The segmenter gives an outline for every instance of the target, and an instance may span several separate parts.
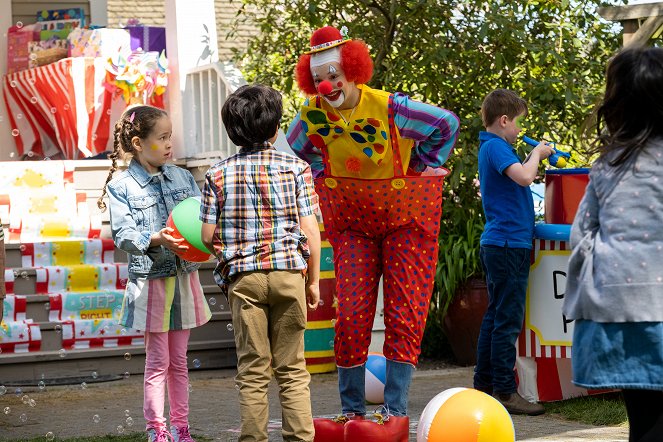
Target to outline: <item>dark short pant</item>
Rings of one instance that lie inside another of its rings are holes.
[[[514,369],[516,358],[516,340],[521,331],[523,323],[531,253],[530,249],[489,246],[480,246],[480,256],[488,287],[489,304],[483,319],[479,336],[474,381],[474,387],[483,391],[508,394],[516,391]]]

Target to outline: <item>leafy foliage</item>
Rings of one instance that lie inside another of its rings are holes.
[[[244,0],[235,25],[251,22],[259,25],[260,35],[250,42],[245,52],[236,54],[248,79],[271,85],[283,91],[285,99],[285,121],[290,121],[303,99],[296,89],[293,70],[299,56],[307,47],[311,32],[322,25],[348,26],[350,37],[362,38],[371,48],[376,64],[371,86],[391,91],[405,91],[414,98],[452,110],[461,118],[461,132],[455,148],[446,165],[452,171],[446,183],[441,238],[441,260],[437,276],[437,306],[444,307],[453,295],[453,288],[471,275],[479,273],[477,232],[482,233],[483,217],[477,179],[478,132],[483,129],[479,112],[482,99],[492,90],[499,87],[516,91],[529,102],[529,113],[524,132],[533,138],[555,141],[564,150],[573,149],[572,165],[586,165],[588,160],[584,153],[591,140],[583,135],[584,123],[590,115],[603,90],[605,66],[608,60],[620,47],[619,26],[602,20],[596,13],[597,6],[625,4],[624,0],[599,1],[543,0],[318,0]],[[520,154],[525,155],[524,143],[519,144]]]

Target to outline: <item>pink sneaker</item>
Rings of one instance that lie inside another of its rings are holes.
[[[196,442],[191,436],[189,430],[189,425],[180,427],[172,426],[170,428],[170,432],[173,438],[173,442]]]
[[[173,438],[171,434],[163,427],[158,428],[151,428],[147,430],[148,442],[172,442]]]

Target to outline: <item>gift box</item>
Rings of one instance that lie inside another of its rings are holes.
[[[68,37],[70,57],[101,57],[106,59],[111,57],[115,58],[120,53],[125,59],[130,55],[131,51],[130,34],[124,29],[112,29],[108,28],[88,29],[74,28]]]
[[[11,74],[18,71],[28,69],[29,65],[29,42],[35,41],[35,33],[36,25],[29,25],[21,27],[15,26],[10,27],[7,33],[7,41],[8,45],[7,56],[7,73]]]
[[[28,43],[29,58],[27,67],[32,68],[46,65],[67,57],[68,51],[68,40],[53,39],[46,41],[32,41]]]
[[[54,20],[48,21],[43,21],[36,23],[40,31],[55,31],[62,30],[66,28],[76,28],[83,27],[83,21],[77,18],[75,19]]]
[[[141,49],[146,52],[152,52],[152,51],[160,53],[166,50],[166,37],[165,28],[161,27],[145,26],[127,26],[125,29],[130,33],[131,49],[134,50]]]
[[[73,20],[75,19],[80,20],[80,26],[85,26],[85,13],[83,8],[69,8],[71,9],[43,10],[37,12],[37,22],[51,21],[60,20]]]
[[[70,27],[71,26],[67,26],[61,29],[48,30],[44,30],[40,31],[40,41],[46,41],[52,39],[67,40],[68,36],[74,28]]]

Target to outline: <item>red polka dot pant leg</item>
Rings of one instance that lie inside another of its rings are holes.
[[[335,330],[335,343],[334,347],[337,366],[347,368],[363,364],[367,360],[368,350],[370,344],[373,321],[375,315],[381,269],[381,240],[372,239],[359,232],[346,231],[334,236],[333,245],[336,282],[336,290],[338,302]]]
[[[384,279],[383,294],[384,298],[385,334],[384,354],[387,359],[417,365],[431,297],[438,254],[438,244],[437,237],[417,227],[412,227],[394,231],[385,237],[382,250]]]

